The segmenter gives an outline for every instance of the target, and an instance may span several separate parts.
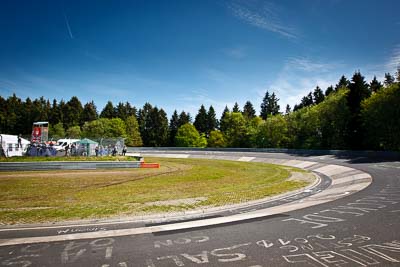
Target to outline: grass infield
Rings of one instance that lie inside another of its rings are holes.
[[[36,171],[14,172],[0,172],[0,224],[51,222],[82,219],[93,219],[123,216],[130,216],[179,211],[207,207],[213,207],[259,199],[304,187],[313,180],[312,174],[298,169],[262,163],[225,161],[221,160],[146,158],[146,162],[157,162],[161,164],[160,169],[122,169],[71,171]]]

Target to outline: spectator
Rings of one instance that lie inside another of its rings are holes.
[[[18,147],[22,148],[22,138],[20,133],[18,136]]]
[[[124,157],[127,151],[127,146],[126,148],[125,144],[122,150],[122,154]]]
[[[75,143],[72,143],[71,148],[71,155],[75,156],[76,154],[76,148]]]
[[[71,151],[69,151],[70,147],[68,143],[65,147],[65,156],[69,156],[69,152]]]

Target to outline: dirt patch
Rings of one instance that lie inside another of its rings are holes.
[[[292,170],[291,175],[287,180],[290,181],[303,181],[311,183],[315,180],[315,176],[311,173],[299,172],[293,172]]]
[[[192,198],[180,199],[161,201],[149,202],[145,203],[145,205],[150,206],[172,206],[189,205],[193,205],[199,203],[199,202],[207,200],[207,198],[205,197],[200,197],[196,198]]]
[[[113,175],[126,173],[130,173],[132,172],[131,168],[126,170],[117,170],[109,171],[89,170],[81,171],[83,170],[71,171],[50,171],[46,172],[42,171],[32,172],[8,173],[7,174],[3,173],[0,173],[0,178],[9,178],[24,177],[28,178],[47,177],[65,177],[70,178],[77,177],[77,178],[81,177],[83,173],[86,176],[92,176]]]
[[[19,208],[0,208],[0,211],[23,211],[38,210],[51,209],[54,207],[21,207]]]

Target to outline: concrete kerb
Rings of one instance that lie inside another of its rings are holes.
[[[38,237],[18,238],[7,240],[0,240],[0,246],[19,244],[72,240],[91,238],[99,238],[113,236],[121,236],[143,234],[202,227],[258,218],[282,213],[300,209],[332,201],[344,197],[362,190],[368,186],[372,181],[372,177],[368,174],[354,169],[337,165],[325,165],[313,170],[313,172],[319,172],[332,178],[332,185],[323,191],[300,200],[295,201],[282,205],[219,218],[203,219],[186,222],[178,222],[164,225],[143,227],[129,229],[111,230],[88,233],[70,234],[58,236],[47,236]],[[130,219],[125,220],[97,222],[92,223],[88,222],[84,225],[101,225],[142,221],[149,221],[153,222],[170,220],[177,217],[182,219],[182,214],[171,214],[171,217],[164,216],[160,218],[156,216],[143,216],[137,221]],[[255,158],[250,161],[259,161],[289,166],[303,167],[303,169],[309,169],[316,165],[315,162],[311,162],[295,160],[289,160],[259,159]],[[202,215],[211,214],[227,209],[249,207],[253,205],[259,204],[266,199],[237,205],[202,210]],[[181,157],[204,158],[204,156],[196,155],[192,155],[188,153],[182,154],[173,154],[171,153],[167,156],[174,157]],[[244,157],[230,157],[214,155],[209,156],[216,159],[238,160]],[[297,190],[300,191],[309,190],[319,184],[318,178],[308,189]],[[291,192],[284,196],[276,196],[275,201],[278,197],[283,198],[300,192]],[[195,217],[195,211],[186,212],[186,216]],[[62,228],[62,225],[44,227],[37,228]],[[18,228],[14,230],[22,230],[25,228]],[[70,223],[64,227],[71,227]],[[146,156],[154,156],[154,154],[150,154]],[[336,183],[335,177],[339,177]],[[267,201],[272,201],[271,198]]]
[[[294,201],[302,204],[295,209],[304,208],[334,200],[360,191],[367,187],[372,181],[372,177],[368,174],[358,170],[344,166],[329,164],[323,164],[316,162],[295,160],[264,158],[236,156],[204,155],[186,153],[182,154],[177,153],[175,154],[169,152],[168,154],[157,154],[156,157],[179,158],[196,158],[241,161],[254,161],[274,164],[298,168],[306,170],[311,170],[317,178],[314,183],[305,188],[277,196],[249,202],[220,207],[204,209],[200,211],[190,211],[178,213],[169,216],[165,215],[164,219],[173,219],[180,216],[200,214],[207,215],[211,215],[220,212],[254,206],[293,196],[298,194],[306,190],[311,190],[317,186],[321,180],[317,173],[320,173],[327,176],[332,180],[332,184],[325,190],[301,200]],[[318,164],[324,165],[315,169],[311,169]],[[153,154],[142,154],[145,156],[156,156]],[[311,200],[309,204],[305,204],[307,199]],[[335,176],[342,175],[337,181]],[[311,204],[317,199],[318,203]],[[290,203],[281,206],[290,205]],[[280,208],[278,206],[273,208]],[[349,175],[344,174],[349,173]]]

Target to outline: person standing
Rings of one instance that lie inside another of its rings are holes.
[[[68,143],[65,147],[65,156],[69,156],[69,151],[70,147]]]
[[[72,143],[71,146],[71,155],[74,156],[76,155],[76,148],[75,143]]]
[[[22,138],[20,133],[18,136],[18,147],[22,148]]]
[[[124,157],[127,151],[127,146],[126,148],[125,144],[122,150],[122,154]]]

